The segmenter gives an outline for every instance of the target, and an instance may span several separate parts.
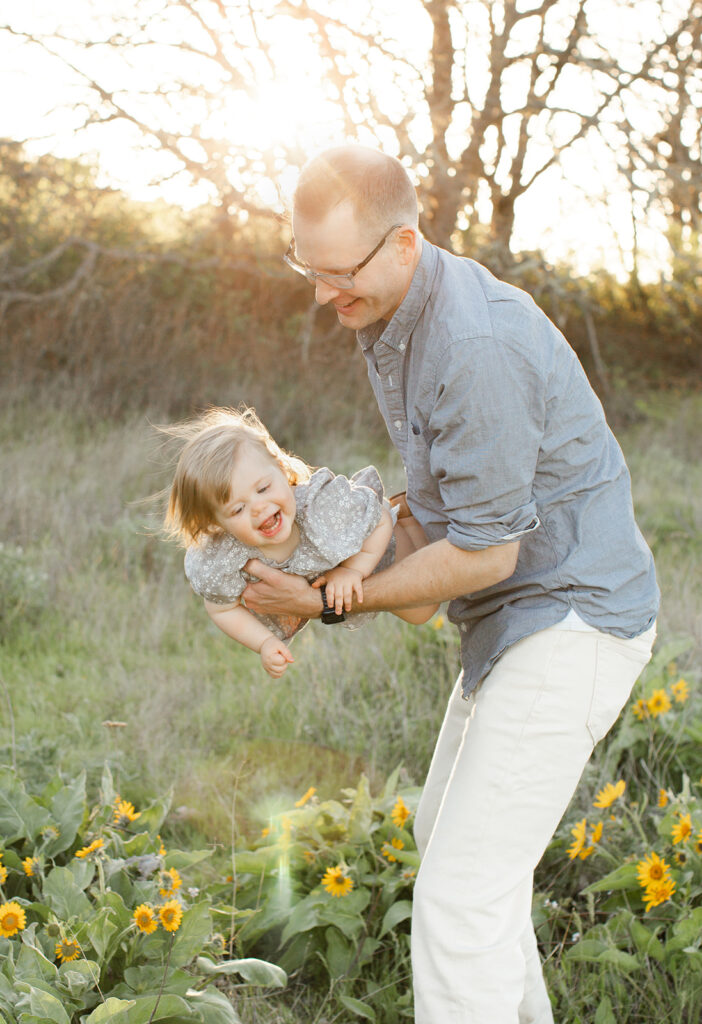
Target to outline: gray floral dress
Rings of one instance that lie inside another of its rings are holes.
[[[214,604],[230,604],[237,600],[249,582],[256,582],[257,578],[243,570],[247,561],[256,558],[282,571],[301,576],[312,582],[325,572],[360,551],[365,540],[379,524],[384,500],[383,484],[375,467],[369,465],[349,478],[334,474],[327,468],[316,469],[308,482],[294,486],[296,505],[295,519],[300,532],[300,542],[290,556],[282,563],[266,557],[256,548],[245,544],[225,532],[210,536],[187,550],[185,557],[185,573],[193,591]],[[283,641],[291,639],[309,620],[293,616],[255,616]],[[393,536],[375,571],[388,567],[394,561],[395,543]],[[354,629],[374,617],[373,612],[350,616],[344,625]]]

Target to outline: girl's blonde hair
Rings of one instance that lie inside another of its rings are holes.
[[[200,417],[164,428],[164,432],[183,441],[170,491],[164,526],[168,536],[188,546],[198,541],[201,536],[217,532],[216,512],[229,498],[233,468],[242,446],[252,446],[270,458],[284,471],[291,486],[308,481],[312,469],[302,460],[280,448],[252,408],[233,409],[212,407]]]

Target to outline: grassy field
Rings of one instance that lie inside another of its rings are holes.
[[[26,779],[45,780],[58,768],[69,777],[86,766],[90,785],[96,786],[105,760],[111,761],[120,793],[136,803],[174,787],[168,830],[183,843],[215,844],[221,851],[256,834],[273,813],[289,805],[311,785],[323,799],[356,782],[363,770],[376,788],[400,764],[404,783],[421,783],[459,662],[453,629],[437,620],[416,629],[384,615],[358,634],[310,625],[295,643],[296,662],[279,683],[267,678],[256,657],[219,635],[184,582],[181,551],[159,540],[154,506],[142,501],[165,485],[169,473],[157,448],[149,416],[134,413],[115,422],[34,400],[7,402],[0,413],[0,478],[4,484],[0,520],[0,714],[3,724],[0,761],[17,767]],[[702,430],[702,398],[695,394],[666,395],[632,404],[628,425],[617,432],[631,469],[638,520],[655,553],[663,599],[659,625],[659,646],[680,638],[690,642],[677,667],[697,686],[702,645],[702,469],[698,457]],[[350,426],[340,422],[338,436],[310,439],[310,430],[290,428],[286,443],[310,461],[347,473],[374,461],[391,492],[402,488],[402,469],[375,422],[366,435],[358,419]],[[240,1011],[243,1021],[310,1021],[310,1008],[299,1009],[300,993],[293,990],[274,1004],[242,996]],[[568,1020],[586,1020],[575,1005]],[[661,1015],[649,1019],[682,1021],[688,1018]],[[597,778],[597,756],[589,772]]]

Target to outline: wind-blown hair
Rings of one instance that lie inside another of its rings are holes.
[[[352,203],[357,220],[362,227],[372,231],[381,230],[395,224],[409,224],[416,228],[418,223],[418,204],[415,190],[405,168],[397,159],[374,149],[357,145],[346,145],[326,150],[312,158],[302,167],[293,198],[293,215],[317,223],[324,219],[329,212],[341,203],[348,200]]]
[[[252,408],[235,409],[212,407],[200,417],[162,428],[163,432],[183,442],[170,491],[164,526],[167,535],[187,547],[197,542],[202,536],[218,532],[217,510],[229,500],[233,469],[243,446],[255,447],[283,470],[291,486],[305,482],[310,478],[311,468],[303,461],[279,447]]]

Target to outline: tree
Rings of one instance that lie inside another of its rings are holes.
[[[499,262],[508,262],[517,208],[540,178],[556,174],[563,154],[579,148],[586,157],[588,141],[614,122],[628,137],[625,110],[636,101],[638,85],[654,80],[675,30],[683,43],[689,30],[690,11],[676,14],[677,0],[656,0],[662,14],[677,21],[665,40],[659,39],[653,18],[624,63],[620,43],[612,32],[612,13],[629,9],[629,0],[613,0],[605,16],[593,0],[404,0],[391,15],[367,0],[355,3],[352,18],[339,0],[136,0],[129,9],[68,30],[59,28],[60,6],[53,30],[24,28],[20,12],[7,30],[60,61],[83,87],[83,98],[76,108],[76,130],[94,139],[96,130],[122,125],[140,145],[159,157],[159,176],[185,179],[202,189],[218,219],[224,248],[231,243],[232,225],[248,218],[280,218],[285,206],[279,183],[305,159],[307,138],[301,130],[264,146],[243,136],[241,119],[272,116],[264,95],[282,79],[311,96],[310,108],[321,105],[337,136],[377,144],[403,157],[416,175],[422,208],[422,228],[432,241],[448,246],[455,229],[483,222]],[[666,102],[660,89],[653,98],[657,105]],[[671,162],[680,158],[671,142]],[[677,131],[672,119],[666,131]]]

